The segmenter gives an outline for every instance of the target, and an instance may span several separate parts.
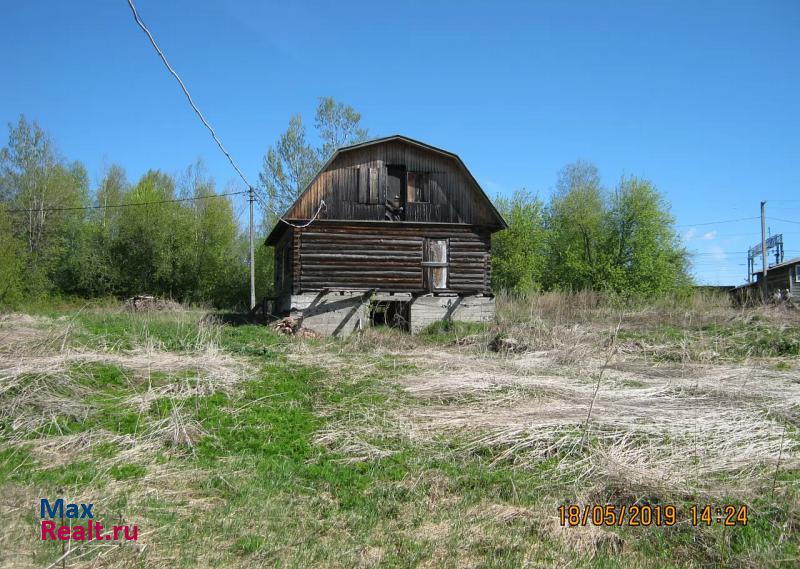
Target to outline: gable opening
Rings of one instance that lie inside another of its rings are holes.
[[[380,186],[379,177],[379,169],[374,167],[368,167],[364,166],[355,168],[356,172],[355,179],[357,203],[370,205],[379,203]]]
[[[426,191],[426,180],[428,173],[422,172],[408,171],[406,175],[406,188],[405,199],[406,203],[426,203],[430,201]]]
[[[388,165],[386,169],[385,219],[389,221],[403,221],[406,217],[405,213],[406,197],[405,187],[406,171],[405,166],[393,165]]]

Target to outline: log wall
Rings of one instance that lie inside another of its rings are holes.
[[[419,293],[430,292],[452,292],[462,294],[490,293],[491,266],[489,233],[469,226],[397,223],[355,224],[319,221],[306,228],[293,230],[294,269],[292,290],[294,294],[324,290],[369,290]],[[434,291],[427,290],[423,257],[423,249],[426,238],[448,240],[447,288]]]

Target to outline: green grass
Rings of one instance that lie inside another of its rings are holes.
[[[419,338],[424,341],[430,343],[442,343],[447,344],[452,343],[463,337],[483,333],[488,329],[488,325],[479,323],[444,320],[432,324],[425,328],[420,334]]]
[[[92,455],[100,459],[106,459],[113,458],[118,455],[120,449],[117,444],[110,442],[102,442],[94,445],[91,451]]]
[[[52,494],[62,489],[86,487],[90,485],[102,484],[103,478],[99,476],[96,461],[86,460],[79,460],[60,466],[33,468],[31,472],[31,480],[40,488],[47,488]]]
[[[129,480],[143,477],[146,473],[147,470],[145,466],[137,464],[124,464],[113,466],[109,471],[109,475],[116,480]]]
[[[35,461],[31,454],[28,446],[18,446],[12,447],[0,448],[0,484],[5,484],[11,481],[20,481],[28,479],[32,470],[35,466]]]
[[[655,359],[665,361],[682,361],[687,358],[691,361],[701,361],[708,358],[713,358],[738,362],[748,358],[794,358],[800,356],[800,326],[790,325],[779,325],[760,321],[752,316],[748,321],[740,320],[722,324],[710,324],[682,327],[669,324],[663,324],[647,327],[622,328],[618,337],[620,341],[639,341],[649,345]]]
[[[115,442],[102,442],[61,467],[41,463],[28,445],[0,449],[0,486],[11,490],[33,486],[36,494],[50,495],[62,489],[72,495],[96,498],[105,516],[115,511],[137,519],[148,540],[152,559],[121,548],[113,559],[121,565],[190,567],[197,566],[356,566],[409,567],[419,566],[506,568],[526,566],[627,567],[782,566],[779,560],[799,557],[797,532],[783,534],[775,528],[796,527],[799,515],[791,506],[798,496],[790,490],[783,502],[772,500],[765,488],[754,502],[752,524],[746,528],[624,528],[611,531],[625,543],[621,553],[601,543],[596,550],[576,550],[557,539],[549,524],[556,516],[556,504],[575,501],[575,482],[558,469],[560,454],[523,469],[510,461],[495,463],[500,448],[467,452],[465,441],[451,434],[423,443],[379,426],[413,401],[393,380],[419,370],[406,357],[346,350],[338,373],[290,362],[285,355],[290,339],[257,325],[229,326],[206,332],[199,316],[79,315],[81,345],[113,351],[131,350],[153,341],[163,348],[190,353],[210,341],[234,356],[246,358],[256,372],[232,390],[198,396],[178,403],[167,395],[155,400],[141,413],[123,401],[137,386],[137,380],[126,369],[103,364],[76,366],[68,371],[80,388],[87,390],[91,411],[85,419],[59,417],[61,432],[107,431],[140,438],[154,422],[169,418],[176,409],[205,432],[191,449],[175,449],[167,445],[131,459]],[[349,423],[379,427],[365,431],[363,442],[386,452],[385,456],[355,461],[340,447],[319,442],[318,435],[331,425]],[[462,336],[484,332],[485,327],[456,322],[434,325],[421,336],[421,343],[451,343]],[[313,341],[306,346],[321,363],[344,344]],[[154,373],[150,380],[161,386],[195,377],[197,372]],[[611,489],[591,500],[627,500],[624,489]],[[797,472],[781,470],[778,485],[781,492],[797,479]],[[773,336],[760,334],[766,352],[782,349]],[[491,513],[498,507],[521,510],[522,514],[505,518]],[[60,551],[45,545],[43,559],[54,560]],[[665,327],[660,338],[678,340],[678,331]],[[682,508],[702,498],[678,496]],[[718,333],[698,328],[693,334]]]
[[[95,363],[90,363],[86,364],[76,365],[71,366],[70,374],[79,384],[91,389],[100,391],[117,393],[122,391],[130,385],[130,374],[119,367],[111,364]]]
[[[78,344],[86,347],[114,351],[127,351],[141,346],[153,345],[160,349],[182,353],[198,351],[211,344],[219,342],[219,327],[204,325],[205,311],[188,311],[177,313],[129,313],[122,310],[118,312],[81,312],[74,317],[80,326],[75,339]]]

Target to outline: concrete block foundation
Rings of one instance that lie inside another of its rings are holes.
[[[324,336],[347,336],[353,332],[361,329],[366,325],[369,302],[368,295],[358,292],[336,292],[324,293],[320,292],[292,295],[288,299],[288,310],[290,317],[297,319],[304,327]]]
[[[414,334],[418,333],[428,326],[438,321],[447,320],[483,323],[493,322],[495,318],[495,297],[483,296],[439,296],[427,295],[418,297],[410,304],[410,332]]]
[[[320,292],[291,295],[287,295],[279,299],[278,310],[300,321],[302,326],[319,334],[343,337],[370,325],[370,304],[376,302],[395,302],[404,304],[407,309],[408,319],[407,328],[412,334],[416,334],[434,322],[448,320],[487,323],[495,320],[495,297],[481,295],[463,296],[444,296],[426,295],[413,297],[409,294],[399,293],[337,292]]]

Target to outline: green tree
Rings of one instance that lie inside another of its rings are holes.
[[[120,165],[112,164],[106,171],[95,193],[94,203],[99,208],[95,212],[94,219],[100,223],[103,227],[114,227],[116,224],[116,218],[120,213],[120,208],[116,207],[124,203],[125,196],[130,189],[130,185],[127,179],[125,171]]]
[[[494,235],[492,241],[492,281],[495,288],[522,293],[541,289],[545,270],[546,234],[543,203],[535,196],[523,190],[518,190],[509,198],[499,196],[494,203],[508,224],[508,228]]]
[[[65,256],[70,253],[70,238],[86,214],[80,208],[88,204],[88,176],[84,167],[79,162],[67,163],[55,150],[51,140],[36,122],[31,123],[21,115],[16,125],[9,124],[8,144],[0,152],[0,195],[5,203],[16,209],[23,209],[27,211],[15,215],[12,231],[17,238],[25,242],[27,250],[25,267],[27,292],[32,295],[53,292],[53,278]]]
[[[268,203],[271,211],[265,212],[267,219],[266,225],[272,226],[278,216],[288,209],[300,193],[311,181],[320,168],[330,157],[337,148],[366,140],[369,132],[360,126],[361,115],[348,105],[336,102],[332,97],[322,97],[319,102],[315,117],[315,127],[321,144],[316,148],[309,143],[301,115],[291,117],[288,128],[279,138],[274,146],[269,147],[264,157],[262,171],[259,176],[260,183],[266,192]]]
[[[597,167],[585,162],[576,162],[560,171],[556,189],[547,208],[536,198],[525,192],[517,192],[510,198],[497,198],[497,205],[509,225],[508,229],[495,235],[492,241],[494,286],[517,292],[536,290],[604,290],[624,295],[655,296],[690,284],[688,254],[682,246],[666,201],[650,181],[624,177],[610,196],[602,187]]]
[[[229,290],[233,284],[231,279],[237,272],[237,266],[241,270],[242,260],[238,255],[237,241],[239,233],[231,203],[226,197],[225,198],[199,199],[189,203],[194,215],[194,241],[192,246],[195,282],[193,296],[196,300],[213,303],[221,307],[229,301]],[[193,198],[205,198],[215,194],[213,181],[203,179],[194,186]]]
[[[319,101],[315,118],[315,126],[322,142],[321,146],[318,150],[320,164],[326,162],[333,154],[339,148],[365,141],[368,137],[368,131],[360,126],[361,114],[357,112],[349,105],[335,101],[332,97],[322,97]]]
[[[12,305],[21,300],[24,292],[23,279],[23,272],[27,254],[24,242],[17,238],[12,231],[10,215],[4,210],[7,209],[0,204],[0,242],[2,246],[0,250],[0,306]]]
[[[565,167],[560,173],[555,191],[548,209],[548,224],[549,228],[547,286],[551,288],[562,288],[579,290],[601,288],[604,259],[602,247],[605,241],[604,234],[605,201],[598,170],[592,163],[580,161]]]
[[[120,269],[113,254],[112,246],[119,226],[119,220],[122,210],[116,206],[124,203],[124,198],[130,187],[123,169],[117,165],[112,165],[106,171],[95,192],[93,203],[97,209],[90,210],[81,223],[74,224],[70,227],[67,237],[69,244],[69,253],[65,255],[56,272],[56,281],[61,292],[86,297],[100,297],[114,294],[118,291],[120,278]]]
[[[133,207],[121,208],[112,249],[120,274],[119,293],[129,295],[147,292],[181,300],[191,295],[194,265],[191,250],[194,231],[192,213],[178,203],[158,203]],[[126,196],[126,204],[158,202],[175,199],[175,183],[171,177],[158,171],[150,171],[144,175],[137,185]]]
[[[621,180],[610,200],[608,215],[607,249],[611,256],[609,287],[615,290],[650,296],[664,293],[686,285],[690,282],[688,252],[682,246],[666,201],[650,181],[629,177]]]

